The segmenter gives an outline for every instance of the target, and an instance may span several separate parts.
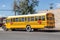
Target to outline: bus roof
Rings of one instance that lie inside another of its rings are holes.
[[[34,14],[22,15],[13,16],[9,16],[6,18],[11,18],[22,17],[33,16],[45,15],[48,13],[36,13],[38,14]]]

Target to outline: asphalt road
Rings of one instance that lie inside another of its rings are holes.
[[[4,31],[0,31],[0,40],[60,40],[60,32],[31,32],[19,31],[6,31],[8,32]]]

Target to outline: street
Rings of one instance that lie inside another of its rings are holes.
[[[60,40],[60,32],[31,32],[19,31],[0,31],[0,40]]]

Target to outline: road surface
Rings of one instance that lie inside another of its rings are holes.
[[[6,31],[8,32],[4,31],[0,31],[0,40],[60,40],[60,32],[31,32],[19,31]]]

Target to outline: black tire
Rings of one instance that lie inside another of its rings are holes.
[[[27,32],[31,32],[31,27],[30,26],[26,26],[26,30]]]
[[[11,29],[11,31],[17,31],[15,29]]]
[[[34,29],[34,31],[38,31],[38,29]]]
[[[4,26],[2,26],[2,28],[4,31],[8,31],[8,29]]]

